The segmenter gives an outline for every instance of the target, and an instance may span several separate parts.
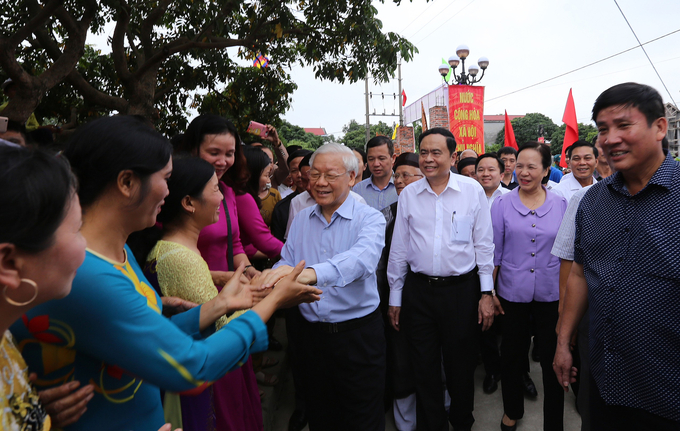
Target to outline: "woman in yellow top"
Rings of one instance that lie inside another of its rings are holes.
[[[197,243],[200,231],[205,227],[218,221],[221,203],[223,198],[214,169],[211,164],[199,158],[186,157],[173,159],[173,172],[168,181],[169,194],[157,218],[163,228],[145,232],[151,236],[150,246],[155,241],[154,234],[161,236],[148,254],[142,247],[134,252],[138,258],[146,254],[145,262],[140,262],[148,279],[162,296],[174,296],[200,304],[208,303],[219,294],[214,284],[207,264],[201,256]],[[212,387],[201,393],[181,396],[182,428],[186,431],[216,430],[215,408],[220,406],[212,398]],[[243,313],[238,311],[230,316],[222,316],[216,322],[216,330],[226,325],[228,321]],[[267,291],[254,292],[256,301],[266,295]],[[264,273],[258,277],[266,277],[274,274]]]

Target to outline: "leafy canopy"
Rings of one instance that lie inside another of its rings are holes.
[[[201,111],[217,112],[272,122],[288,108],[294,85],[284,69],[297,65],[313,68],[316,77],[341,83],[358,81],[370,75],[376,81],[385,81],[394,76],[398,56],[408,62],[417,51],[411,43],[395,33],[384,31],[371,0],[289,0],[275,1],[237,0],[102,0],[24,0],[17,2],[3,2],[0,6],[0,64],[5,74],[19,84],[19,97],[8,106],[8,112],[17,117],[24,116],[45,100],[44,114],[64,121],[73,107],[80,119],[113,112],[143,115],[163,131],[173,133],[184,129],[190,103]],[[109,24],[116,26],[108,41],[110,52],[102,53],[84,45],[87,32],[102,36]],[[260,52],[268,56],[271,67],[255,71],[241,66]]]

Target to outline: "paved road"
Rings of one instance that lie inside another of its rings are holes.
[[[281,359],[281,364],[271,370],[279,374],[280,382],[276,388],[265,388],[268,397],[262,405],[265,412],[265,430],[278,431],[287,431],[288,420],[294,409],[293,388],[288,365],[282,352],[270,352],[266,354]],[[475,416],[476,420],[473,431],[496,431],[500,429],[500,421],[502,417],[502,400],[500,387],[494,394],[488,395],[483,393],[481,385],[485,374],[481,364],[476,371]],[[531,376],[535,383],[539,392],[538,400],[525,399],[525,418],[519,422],[518,431],[542,431],[543,388],[540,365],[531,361]],[[575,399],[570,391],[565,398],[565,431],[579,431],[581,423],[580,418],[575,408]],[[285,344],[284,319],[277,319],[275,334],[280,341]],[[391,410],[386,415],[387,431],[396,431]]]

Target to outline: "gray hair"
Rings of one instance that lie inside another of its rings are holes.
[[[358,162],[356,157],[351,149],[341,144],[333,142],[330,142],[323,145],[313,153],[310,159],[310,166],[313,167],[314,161],[317,155],[322,154],[330,153],[341,154],[345,169],[349,172],[354,172],[356,176],[358,172]]]

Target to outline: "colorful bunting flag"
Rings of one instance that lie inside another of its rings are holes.
[[[260,52],[256,57],[253,62],[253,66],[257,68],[265,68],[267,67],[269,63],[269,59]]]

